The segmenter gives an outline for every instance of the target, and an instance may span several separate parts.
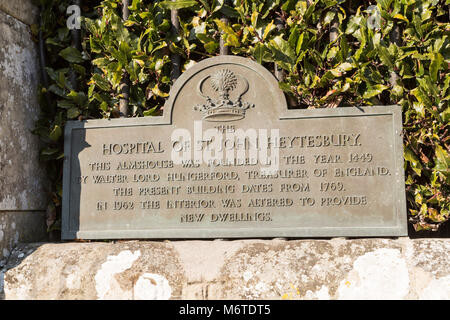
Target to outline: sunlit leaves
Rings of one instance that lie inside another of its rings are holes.
[[[169,0],[164,1],[160,2],[161,7],[165,8],[166,9],[180,9],[192,7],[198,3],[196,0],[177,0],[173,1]]]
[[[373,86],[368,88],[365,92],[363,96],[364,99],[369,99],[377,95],[378,95],[385,90],[388,89],[388,86],[380,84],[377,84]]]
[[[272,72],[275,67],[283,70],[284,78],[280,85],[293,108],[332,108],[344,106],[386,104],[399,104],[403,110],[405,153],[405,175],[410,217],[416,229],[430,229],[448,219],[450,206],[449,193],[449,106],[450,94],[448,22],[448,5],[445,0],[424,0],[418,5],[413,1],[380,0],[375,2],[323,0],[252,0],[225,2],[221,0],[131,1],[129,18],[125,22],[121,17],[121,0],[99,1],[82,14],[82,50],[73,49],[64,19],[56,19],[56,15],[65,16],[63,9],[69,0],[47,1],[42,11],[43,25],[49,60],[46,71],[51,83],[39,92],[50,96],[50,105],[41,97],[42,110],[47,110],[35,131],[46,144],[42,156],[49,161],[62,158],[62,133],[66,119],[113,118],[118,116],[119,87],[125,73],[129,76],[131,87],[129,103],[132,116],[155,116],[160,114],[173,83],[171,76],[173,54],[180,56],[182,73],[200,60],[219,54],[219,44],[221,37],[232,54],[252,58]],[[171,9],[179,10],[180,31],[176,34],[171,24]],[[336,40],[330,42],[330,27],[337,21]],[[71,77],[75,71],[79,88],[72,88]],[[374,19],[375,7],[380,20]],[[222,17],[228,18],[228,23],[223,22]]]

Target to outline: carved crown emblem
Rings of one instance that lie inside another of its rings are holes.
[[[233,72],[227,69],[222,69],[214,74],[207,76],[200,81],[197,88],[197,92],[206,99],[206,103],[201,105],[194,106],[194,110],[202,112],[204,120],[211,121],[232,121],[241,119],[245,117],[246,110],[255,106],[247,102],[242,102],[242,96],[248,91],[249,87],[248,81],[242,76],[234,74]],[[204,90],[203,86],[207,79],[210,79],[209,83],[213,91],[218,94],[218,99],[214,100],[209,96],[204,94]],[[239,92],[235,101],[230,100],[230,93],[238,87],[238,83],[240,83],[242,88]]]

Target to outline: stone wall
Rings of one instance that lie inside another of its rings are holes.
[[[166,241],[162,242],[138,241],[44,244],[31,244],[18,246],[9,261],[8,270],[5,275],[5,299],[450,299],[450,239],[415,239],[401,238],[397,240],[387,239],[275,240],[191,241]]]
[[[39,106],[37,100],[37,88],[39,80],[39,63],[37,45],[32,39],[29,24],[37,22],[37,8],[33,6],[29,0],[18,1],[0,1],[0,155],[0,273],[13,248],[20,242],[33,241],[42,241],[46,239],[45,210],[46,205],[45,174],[38,157],[39,149],[39,139],[31,133],[39,114]]]
[[[26,25],[38,24],[39,13],[39,9],[33,4],[31,0],[16,0],[12,1],[6,0],[2,0],[0,3],[0,11],[1,11],[7,14]]]

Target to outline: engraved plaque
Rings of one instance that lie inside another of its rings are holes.
[[[176,238],[385,236],[407,236],[404,182],[401,111],[399,106],[383,106],[304,110],[288,110],[284,96],[272,74],[260,65],[248,59],[232,56],[219,56],[199,62],[182,74],[173,86],[161,117],[132,118],[107,120],[69,121],[66,126],[62,226],[63,239]]]

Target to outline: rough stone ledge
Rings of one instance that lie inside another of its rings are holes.
[[[450,269],[449,265],[450,239],[372,239],[292,240],[175,241],[129,241],[109,242],[24,244],[17,246],[9,259],[4,279],[5,299],[12,299],[450,299]]]

